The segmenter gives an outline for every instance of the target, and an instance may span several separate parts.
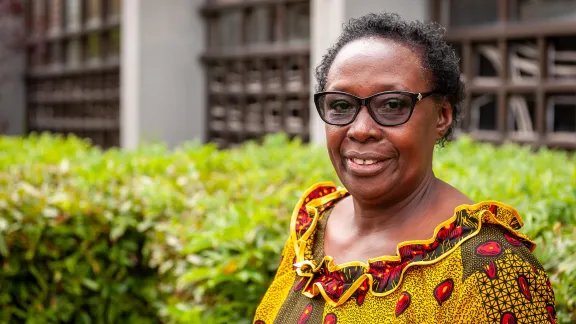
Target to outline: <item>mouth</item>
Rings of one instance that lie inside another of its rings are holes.
[[[354,163],[360,165],[371,165],[376,163],[380,161],[376,159],[366,159],[354,158],[349,159]]]
[[[386,168],[389,163],[390,159],[388,158],[360,158],[346,157],[345,160],[345,165],[347,170],[351,173],[356,176],[364,177],[373,176],[381,172]]]

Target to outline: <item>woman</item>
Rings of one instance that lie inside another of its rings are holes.
[[[432,162],[434,147],[450,138],[460,112],[464,86],[460,80],[458,60],[453,50],[444,42],[442,29],[435,24],[404,21],[394,14],[370,14],[349,22],[340,38],[324,57],[316,72],[319,92],[314,95],[317,110],[325,123],[328,154],[339,178],[346,189],[336,187],[331,183],[320,183],[307,190],[297,204],[292,217],[290,238],[286,244],[277,274],[256,312],[254,323],[556,323],[554,294],[544,269],[531,253],[535,246],[530,239],[518,231],[522,225],[520,217],[512,207],[496,201],[473,202],[458,190],[434,176]]]

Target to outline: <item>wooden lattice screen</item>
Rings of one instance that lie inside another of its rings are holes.
[[[268,133],[283,132],[300,137],[307,141],[309,137],[309,91],[310,25],[309,0],[208,0],[201,11],[207,26],[207,40],[206,51],[203,57],[207,82],[207,139],[223,147],[227,147],[251,139],[256,139]]]
[[[28,43],[27,50],[27,121],[28,131],[35,132],[73,133],[79,136],[91,139],[94,144],[104,147],[119,146],[119,96],[120,12],[122,0],[26,0],[26,10]]]
[[[506,140],[538,146],[547,146],[571,149],[576,148],[576,1],[572,0],[433,0],[432,4],[433,18],[447,27],[447,39],[461,55],[462,76],[467,85],[468,97],[465,105],[466,113],[461,129],[482,140],[500,143]]]

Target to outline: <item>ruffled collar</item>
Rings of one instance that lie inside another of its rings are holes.
[[[349,195],[346,189],[337,187],[331,182],[325,182],[314,185],[306,191],[294,209],[291,222],[291,235],[296,255],[294,268],[300,278],[294,289],[311,298],[322,295],[328,304],[335,306],[341,305],[351,297],[356,297],[357,304],[362,304],[366,295],[370,293],[376,296],[384,296],[390,294],[399,286],[407,269],[412,266],[434,264],[453,252],[464,242],[478,233],[484,223],[497,224],[506,228],[509,234],[505,236],[511,244],[523,244],[533,251],[535,244],[524,235],[515,231],[523,226],[522,220],[514,208],[496,201],[486,201],[472,205],[462,205],[456,208],[453,216],[436,227],[433,237],[427,240],[404,242],[398,245],[396,256],[386,256],[370,259],[366,262],[350,262],[342,264],[335,264],[331,256],[324,256],[319,262],[313,258],[314,238],[319,223],[326,211],[343,198]],[[485,253],[493,253],[494,247],[487,247]]]

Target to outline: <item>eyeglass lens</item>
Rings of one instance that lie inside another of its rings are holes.
[[[369,108],[372,112],[373,117],[380,123],[386,125],[394,125],[406,122],[410,116],[413,104],[413,97],[407,94],[395,93],[387,93],[372,97],[369,101]],[[344,94],[329,93],[323,95],[318,98],[318,104],[319,112],[326,121],[332,124],[346,124],[351,122],[360,108],[360,102],[357,98]]]

